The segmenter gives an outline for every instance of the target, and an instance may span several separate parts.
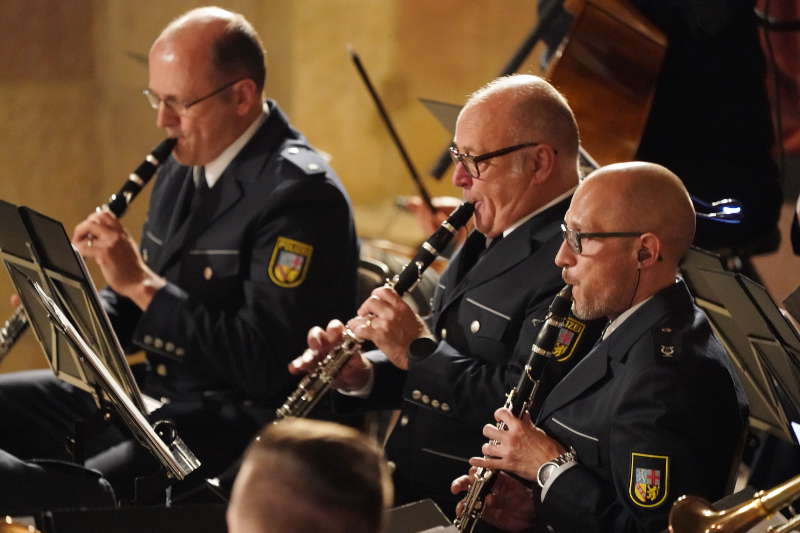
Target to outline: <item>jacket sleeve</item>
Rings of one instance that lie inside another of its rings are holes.
[[[504,362],[493,361],[488,354],[462,354],[445,340],[440,340],[434,352],[422,359],[410,359],[403,392],[405,397],[414,399],[414,391],[437,391],[438,400],[450,406],[452,415],[478,427],[492,420],[494,410],[502,406],[510,386],[515,384],[530,353],[531,343],[538,329],[538,322],[533,320],[544,318],[550,298],[543,297],[530,301],[510,358]]]
[[[312,325],[325,324],[332,318],[346,319],[354,311],[357,250],[348,202],[340,190],[329,182],[318,179],[293,180],[273,191],[265,202],[268,206],[247,231],[248,241],[241,244],[240,257],[247,262],[241,282],[243,305],[230,311],[224,303],[213,305],[173,284],[168,285],[158,292],[139,322],[133,339],[141,343],[145,334],[170,339],[175,345],[185,347],[184,363],[198,366],[204,371],[255,399],[285,396],[292,383],[286,368],[289,361],[303,351],[307,331]]]
[[[661,365],[636,374],[614,388],[622,399],[614,409],[606,450],[602,444],[577,437],[573,439],[579,463],[556,478],[539,507],[538,516],[557,531],[606,532],[660,532],[666,528],[672,503],[682,494],[693,494],[713,501],[724,495],[721,488],[733,461],[735,443],[743,427],[739,420],[735,394],[727,374],[719,368],[704,371],[694,367],[691,372],[676,371],[668,365]],[[596,473],[606,459],[610,462],[611,479],[605,479]]]

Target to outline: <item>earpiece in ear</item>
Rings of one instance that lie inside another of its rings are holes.
[[[637,256],[637,260],[641,262],[646,260],[650,258],[651,257],[650,253],[647,249],[643,248],[641,248],[638,252]]]

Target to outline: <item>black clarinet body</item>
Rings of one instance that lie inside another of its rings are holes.
[[[118,217],[123,215],[133,200],[150,180],[160,165],[167,159],[177,143],[177,139],[173,138],[167,138],[160,143],[148,154],[143,162],[131,173],[118,192],[112,195],[109,199],[108,203],[98,209],[106,208]]]
[[[517,384],[509,393],[504,407],[508,408],[516,418],[520,418],[526,412],[530,412],[533,420],[540,409],[544,398],[543,391],[549,388],[542,382],[546,367],[554,361],[553,351],[556,345],[561,327],[569,314],[571,306],[571,286],[567,285],[559,291],[549,306],[548,313],[532,347],[531,353]],[[478,468],[473,477],[473,482],[465,498],[463,508],[453,523],[459,531],[472,532],[480,520],[484,507],[485,496],[489,494],[496,479],[497,472],[486,468]],[[504,423],[498,423],[497,428],[503,430],[507,429]]]

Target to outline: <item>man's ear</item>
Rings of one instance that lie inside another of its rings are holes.
[[[234,87],[234,96],[236,108],[236,112],[241,116],[247,115],[254,106],[260,106],[261,99],[261,95],[255,82],[249,78],[245,78],[237,83]]]
[[[640,236],[640,246],[637,252],[637,260],[639,268],[648,268],[656,264],[657,262],[662,260],[661,253],[662,248],[660,239],[655,234],[647,232]]]
[[[556,160],[557,155],[554,148],[547,144],[540,144],[530,148],[526,158],[525,164],[528,165],[528,170],[533,177],[533,183],[539,185],[546,182],[553,174],[555,170]]]

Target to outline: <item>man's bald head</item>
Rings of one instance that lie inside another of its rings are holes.
[[[250,78],[255,82],[259,92],[263,90],[266,78],[265,55],[262,44],[254,28],[242,15],[217,7],[201,7],[187,12],[172,21],[162,32],[152,46],[151,53],[159,47],[167,45],[177,47],[186,54],[193,54],[194,59],[204,62],[209,67],[209,75],[214,76],[221,80],[240,78]]]
[[[566,160],[578,158],[579,136],[577,123],[565,97],[558,92],[549,82],[537,76],[517,74],[498,78],[492,81],[471,95],[463,109],[492,100],[497,102],[497,107],[502,109],[504,115],[501,119],[506,120],[511,136],[518,142],[534,141],[549,144],[558,150],[559,154]]]
[[[597,210],[595,219],[603,226],[603,230],[649,232],[655,234],[662,242],[662,257],[670,265],[677,265],[694,238],[696,214],[688,192],[680,179],[668,169],[657,164],[642,162],[630,162],[606,166],[594,172],[583,181],[576,192],[576,196],[585,196],[590,209]]]

